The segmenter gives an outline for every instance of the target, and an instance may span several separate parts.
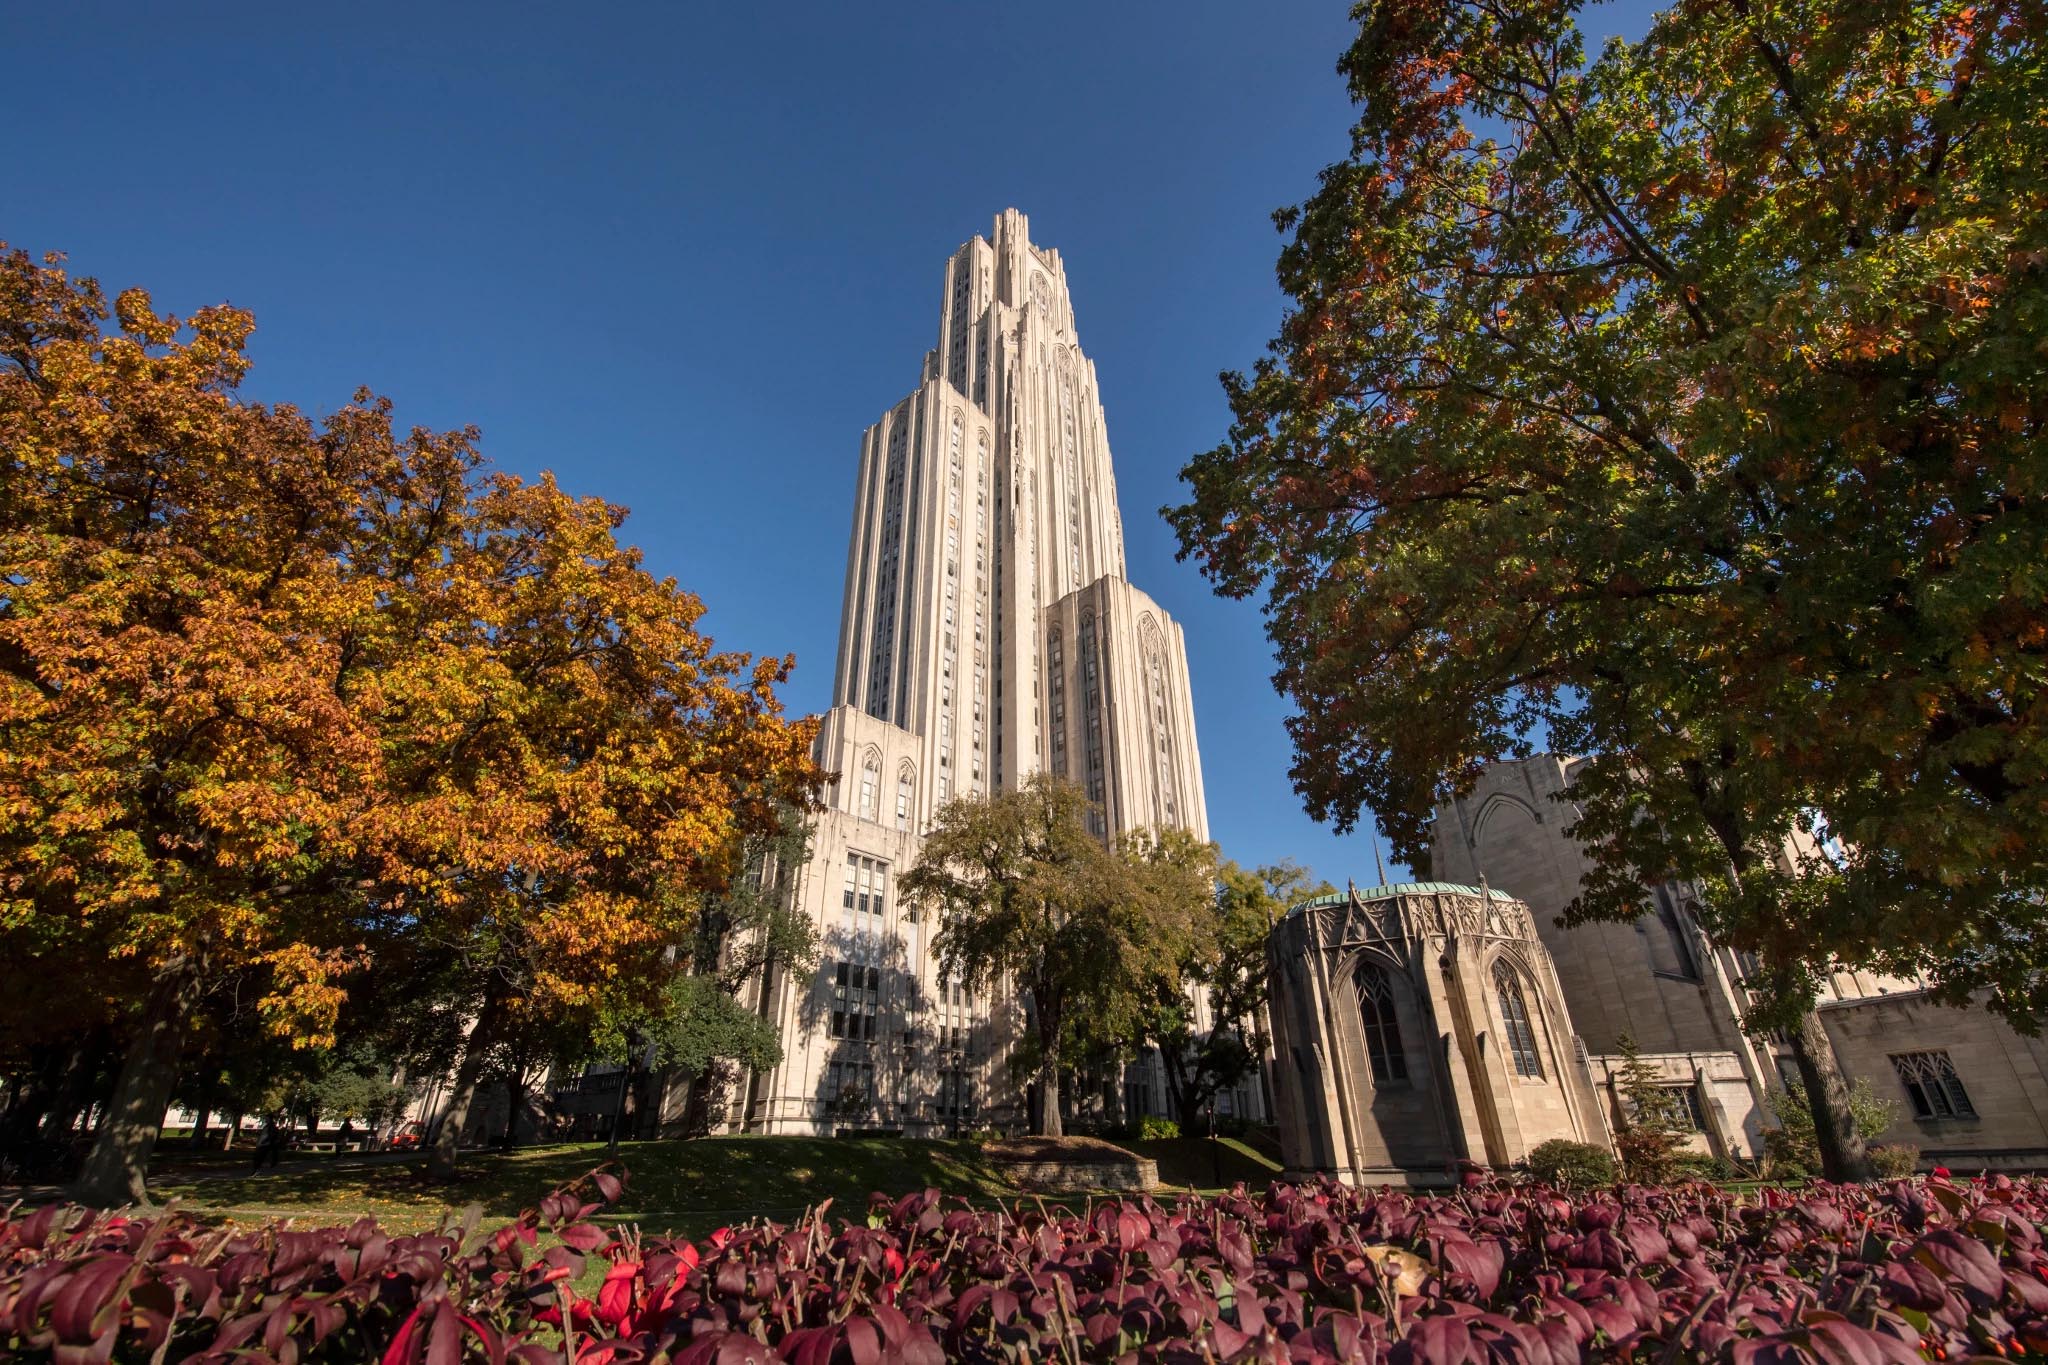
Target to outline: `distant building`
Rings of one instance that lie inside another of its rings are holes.
[[[918,386],[864,433],[854,487],[834,697],[816,747],[819,763],[835,775],[792,894],[819,924],[825,960],[814,973],[770,972],[751,1001],[781,1032],[783,1063],[736,1086],[715,1126],[783,1134],[875,1129],[920,1134],[1025,1121],[1031,1097],[1012,1081],[1006,1061],[1025,1006],[1005,989],[976,993],[941,978],[930,946],[938,925],[901,901],[896,889],[935,810],[951,798],[1009,791],[1044,770],[1078,782],[1099,806],[1095,829],[1105,838],[1143,827],[1176,826],[1207,836],[1206,812],[1182,629],[1126,577],[1123,532],[1095,368],[1081,349],[1060,255],[1031,243],[1024,215],[1009,209],[947,261],[936,348],[926,354]],[[1157,1088],[1135,1072],[1125,1092],[1140,1101]],[[1255,1107],[1255,1082],[1224,1102]]]
[[[1435,812],[1432,875],[1461,883],[1486,880],[1526,902],[1555,967],[1564,1001],[1612,1120],[1619,1114],[1620,1040],[1625,1033],[1682,1097],[1695,1126],[1697,1150],[1746,1159],[1760,1151],[1770,1091],[1798,1084],[1787,1050],[1773,1040],[1751,1037],[1739,1027],[1754,961],[1707,940],[1693,911],[1700,894],[1692,884],[1668,883],[1646,889],[1645,913],[1632,924],[1601,923],[1566,929],[1556,923],[1591,866],[1585,850],[1563,832],[1578,818],[1569,798],[1578,759],[1544,755],[1489,766],[1470,793]],[[1876,1092],[1899,1103],[1896,1123],[1876,1140],[1917,1144],[1927,1165],[2048,1167],[2048,1042],[2022,1037],[1987,1012],[1935,1005],[1917,982],[1861,972],[1838,972],[1828,980],[1819,1013],[1846,1076],[1868,1078]]]

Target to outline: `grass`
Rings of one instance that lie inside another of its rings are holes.
[[[1138,1140],[1120,1144],[1157,1162],[1161,1185],[1209,1191],[1226,1189],[1241,1181],[1257,1192],[1282,1173],[1281,1165],[1239,1139],[1226,1137],[1213,1140],[1197,1135],[1171,1139]]]
[[[970,1140],[737,1136],[622,1144],[616,1159],[630,1172],[625,1197],[603,1217],[689,1238],[758,1216],[787,1221],[830,1198],[836,1214],[859,1218],[876,1190],[895,1195],[929,1187],[975,1200],[1019,1197],[976,1142]],[[398,1231],[423,1231],[472,1203],[480,1206],[486,1222],[512,1218],[547,1193],[611,1159],[603,1143],[464,1154],[462,1178],[450,1186],[426,1182],[416,1161],[326,1159],[259,1174],[248,1173],[246,1154],[230,1168],[180,1163],[158,1171],[151,1190],[197,1215],[249,1221],[288,1217],[333,1224],[368,1215]],[[1241,1180],[1258,1189],[1280,1172],[1274,1162],[1238,1140],[1188,1137],[1121,1144],[1157,1161],[1164,1187],[1215,1189]]]
[[[899,1194],[928,1187],[967,1197],[1009,1197],[1015,1194],[973,1141],[783,1137],[719,1137],[621,1144],[617,1159],[630,1173],[625,1197],[604,1216],[656,1231],[694,1237],[756,1216],[788,1221],[829,1198],[840,1215],[863,1216],[871,1192]],[[164,1171],[152,1184],[153,1193],[196,1213],[248,1220],[287,1217],[335,1223],[368,1214],[398,1230],[422,1230],[470,1203],[479,1204],[486,1220],[510,1219],[551,1190],[612,1159],[603,1144],[568,1144],[497,1153],[465,1153],[462,1178],[452,1186],[427,1183],[412,1162],[371,1164],[324,1162],[310,1168],[208,1178],[189,1170]]]

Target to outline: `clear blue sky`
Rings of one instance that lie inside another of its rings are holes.
[[[797,655],[792,711],[828,703],[858,434],[911,387],[935,332],[945,256],[1011,205],[1067,260],[1083,345],[1097,361],[1126,520],[1130,576],[1186,625],[1213,834],[1227,855],[1250,865],[1290,856],[1336,882],[1373,879],[1371,844],[1310,823],[1286,779],[1290,755],[1257,608],[1213,597],[1153,510],[1179,496],[1177,469],[1227,429],[1216,372],[1254,361],[1280,319],[1271,210],[1312,193],[1316,171],[1344,153],[1351,112],[1333,65],[1352,33],[1345,4],[1290,0],[999,4],[94,4],[9,7],[0,77],[10,136],[0,238],[36,252],[57,248],[112,290],[139,283],[175,312],[226,299],[257,314],[251,394],[329,412],[362,383],[392,397],[405,424],[480,426],[493,462],[629,506],[625,537],[709,604],[708,626],[722,646]],[[1601,15],[1588,28],[1641,27],[1639,14]]]

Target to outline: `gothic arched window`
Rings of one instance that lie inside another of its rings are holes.
[[[1506,1041],[1517,1075],[1542,1080],[1544,1073],[1520,978],[1506,960],[1496,962],[1493,975]]]
[[[1408,1073],[1391,984],[1382,966],[1372,963],[1360,965],[1354,977],[1372,1075],[1376,1086],[1406,1085]]]
[[[861,819],[872,821],[878,819],[878,801],[880,781],[880,765],[877,757],[870,752],[864,759],[860,785],[858,814]]]
[[[914,793],[914,777],[913,770],[907,763],[899,768],[896,801],[896,829],[903,831],[909,830],[910,826]]]
[[[1682,917],[1685,913],[1674,901],[1666,887],[1658,886],[1653,893],[1656,926],[1652,929],[1647,923],[1648,917],[1641,921],[1650,937],[1651,962],[1653,971],[1690,980],[1698,980],[1698,974]]]

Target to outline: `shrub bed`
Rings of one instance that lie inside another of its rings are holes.
[[[1704,1185],[1568,1196],[1544,1187],[1483,1187],[1441,1196],[1284,1185],[1215,1198],[971,1209],[928,1192],[875,1202],[863,1221],[816,1218],[722,1230],[697,1245],[606,1229],[590,1221],[600,1202],[559,1191],[514,1224],[487,1233],[460,1226],[424,1236],[388,1236],[367,1220],[345,1228],[208,1228],[176,1214],[136,1219],[60,1207],[11,1211],[0,1226],[0,1356],[67,1360],[489,1362],[848,1362],[972,1360],[1516,1360],[1949,1361],[2048,1352],[2048,1263],[2041,1237],[2048,1183],[1999,1177],[1962,1184],[1937,1179],[1742,1197]],[[590,1178],[599,1196],[617,1196],[616,1180],[604,1172]]]

